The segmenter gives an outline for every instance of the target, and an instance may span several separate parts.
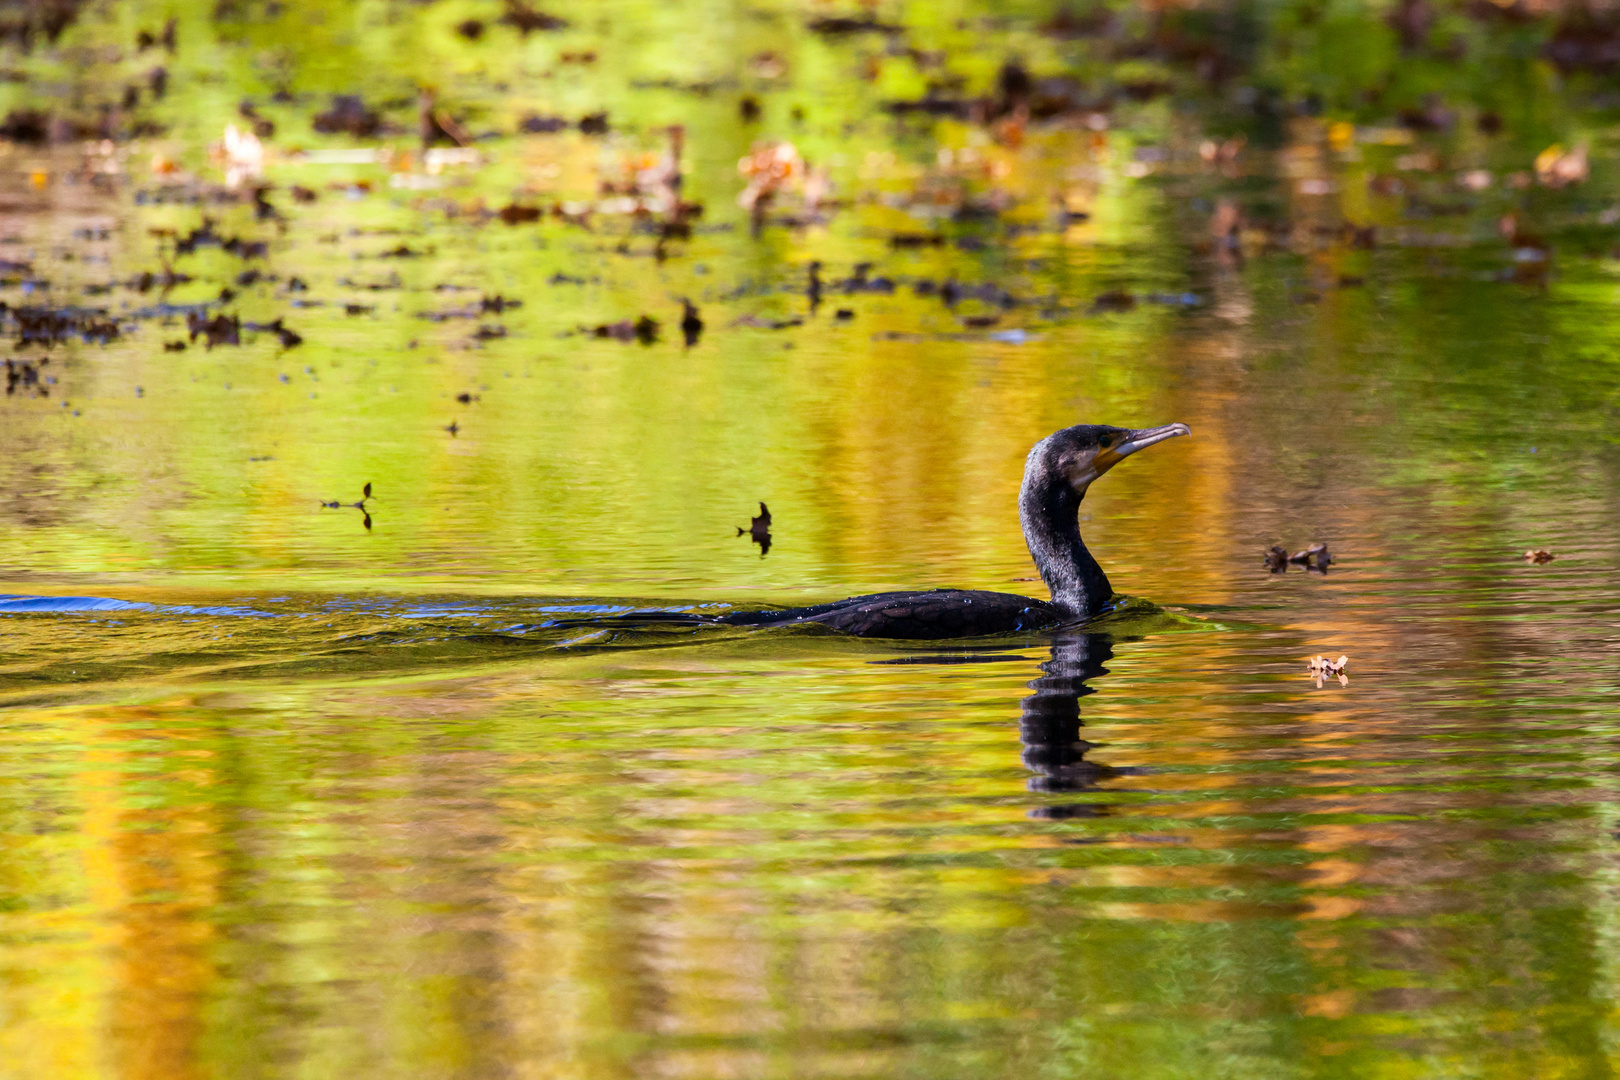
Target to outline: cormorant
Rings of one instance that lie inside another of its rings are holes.
[[[1078,508],[1090,484],[1130,454],[1171,438],[1192,433],[1184,423],[1135,430],[1101,425],[1080,425],[1060,430],[1037,443],[1029,452],[1019,498],[1019,512],[1026,543],[1042,578],[1053,595],[1050,601],[997,592],[949,589],[873,594],[816,606],[768,611],[733,612],[716,620],[726,624],[771,626],[814,623],[857,636],[925,640],[991,635],[1082,623],[1101,614],[1114,594],[1105,573],[1085,547],[1078,530]]]

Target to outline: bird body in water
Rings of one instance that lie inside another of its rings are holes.
[[[1103,613],[1114,594],[1106,575],[1084,545],[1078,529],[1078,510],[1090,484],[1127,456],[1171,438],[1192,433],[1185,424],[1177,423],[1152,428],[1130,429],[1099,425],[1081,425],[1060,430],[1035,444],[1028,456],[1019,498],[1020,520],[1028,549],[1051,595],[1051,601],[998,592],[950,589],[872,594],[821,605],[770,611],[734,612],[717,621],[735,625],[775,626],[816,623],[856,636],[924,640],[993,635],[1083,623]]]

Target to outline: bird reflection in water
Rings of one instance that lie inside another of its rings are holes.
[[[1096,746],[1081,737],[1080,698],[1097,692],[1088,682],[1108,673],[1104,664],[1113,657],[1112,639],[1108,634],[1063,633],[1051,638],[1050,658],[1039,664],[1041,675],[1027,684],[1033,693],[1021,701],[1020,732],[1023,764],[1030,770],[1029,791],[1054,795],[1094,791],[1113,778],[1136,774],[1140,769],[1112,767],[1087,760],[1085,755]],[[966,654],[922,652],[900,658],[871,661],[875,664],[946,664],[987,663],[1026,658],[997,650],[975,651]],[[1105,816],[1110,810],[1104,803],[1054,803],[1032,809],[1029,817],[1054,820]]]
[[[1064,794],[1095,790],[1107,780],[1134,772],[1089,761],[1085,756],[1095,745],[1082,738],[1079,699],[1097,691],[1088,682],[1108,672],[1104,665],[1113,655],[1111,638],[1104,634],[1073,633],[1057,636],[1052,641],[1050,659],[1039,664],[1042,674],[1028,684],[1033,693],[1021,702],[1020,733],[1023,763],[1032,773],[1027,785],[1033,793]],[[1093,803],[1058,803],[1032,809],[1031,818],[1062,819],[1105,816],[1107,807]]]

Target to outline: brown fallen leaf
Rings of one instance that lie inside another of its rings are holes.
[[[1333,560],[1325,544],[1321,543],[1314,543],[1304,550],[1293,554],[1287,557],[1287,563],[1301,565],[1312,571],[1319,573],[1326,573],[1327,568]]]
[[[704,325],[697,308],[687,298],[680,298],[683,308],[683,316],[680,326],[686,347],[690,348],[697,343],[702,333]]]
[[[806,172],[806,164],[792,143],[785,142],[763,141],[754,144],[749,154],[739,161],[738,172],[748,180],[748,185],[738,197],[738,204],[751,213],[753,233],[757,236],[763,225],[766,211],[779,194],[792,185],[802,186]]]
[[[362,523],[365,530],[372,531],[373,524],[367,503],[372,499],[372,483],[368,481],[363,487],[361,500],[351,503],[344,503],[340,500],[329,500],[321,499],[320,504],[323,509],[332,509],[353,508],[362,510]],[[268,458],[260,459],[256,458],[251,460],[271,460]]]
[[[1137,303],[1136,297],[1131,293],[1121,290],[1112,290],[1098,295],[1093,301],[1090,309],[1092,313],[1111,312],[1125,312],[1134,309]]]
[[[381,132],[384,126],[384,121],[378,112],[365,106],[361,97],[354,95],[333,95],[330,109],[313,117],[313,130],[325,134],[346,133],[363,138],[375,136]]]
[[[239,345],[241,324],[239,318],[220,314],[212,319],[205,319],[194,312],[188,315],[188,325],[189,339],[194,342],[198,336],[206,336],[205,346],[210,349],[217,345]]]
[[[1525,552],[1523,556],[1526,561],[1535,564],[1544,564],[1552,561],[1556,558],[1552,553],[1543,549],[1532,549]]]
[[[19,385],[26,391],[32,392],[37,391],[40,396],[48,396],[48,391],[41,380],[39,368],[48,363],[48,359],[42,360],[35,364],[24,362],[20,364],[9,359],[5,361],[6,381],[6,393],[9,397],[15,393]]]
[[[792,328],[803,325],[803,319],[795,317],[783,319],[771,319],[749,314],[739,318],[731,324],[735,327],[744,327],[777,330]]]
[[[749,529],[737,528],[737,536],[749,535],[753,543],[759,544],[762,559],[768,552],[772,542],[770,527],[772,519],[771,514],[765,503],[760,501],[760,515],[751,518]]]
[[[901,32],[901,27],[879,22],[869,14],[857,17],[843,16],[825,16],[812,19],[806,24],[810,32],[834,37],[869,32],[885,34],[897,34]]]
[[[1538,154],[1533,164],[1537,179],[1547,187],[1558,188],[1585,181],[1589,174],[1588,150],[1585,144],[1580,144],[1567,152],[1557,143]]]
[[[607,324],[600,324],[592,328],[581,327],[583,331],[590,333],[598,338],[607,338],[627,342],[634,339],[634,325],[630,320],[626,319],[615,323]]]
[[[525,38],[533,31],[552,31],[562,29],[569,25],[568,20],[535,9],[520,0],[508,0],[505,13],[497,20],[502,24],[514,27]]]
[[[301,335],[285,327],[282,318],[278,318],[268,323],[241,323],[238,328],[261,332],[268,332],[273,333],[277,336],[282,347],[286,350],[301,345],[304,339]],[[232,340],[231,344],[237,344]]]
[[[522,223],[536,222],[540,219],[542,212],[539,206],[524,206],[514,203],[502,208],[497,215],[504,223],[510,226]]]
[[[651,345],[659,339],[660,322],[644,314],[634,321],[625,319],[615,323],[598,325],[594,327],[580,327],[580,332],[588,333],[598,338],[607,338],[624,342],[637,341],[644,345]]]
[[[1315,681],[1316,688],[1321,688],[1327,678],[1337,678],[1341,686],[1348,686],[1348,679],[1345,673],[1349,660],[1348,655],[1342,655],[1336,660],[1320,655],[1308,659],[1308,673]]]
[[[534,113],[529,113],[519,123],[519,130],[525,133],[538,134],[549,134],[563,131],[572,126],[571,122],[561,116],[544,116]]]

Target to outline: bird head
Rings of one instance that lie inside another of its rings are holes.
[[[1037,445],[1031,453],[1031,464],[1039,463],[1049,475],[1062,477],[1078,493],[1083,494],[1091,483],[1125,458],[1145,448],[1175,437],[1191,434],[1190,428],[1181,422],[1156,427],[1131,429],[1102,425],[1079,425],[1058,431]]]

